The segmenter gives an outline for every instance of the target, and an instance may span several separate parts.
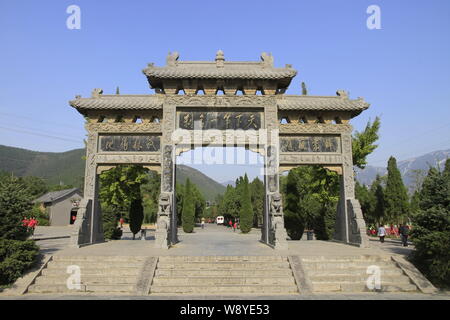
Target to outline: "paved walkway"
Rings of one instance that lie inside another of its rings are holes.
[[[67,255],[120,255],[151,256],[176,255],[192,255],[197,256],[220,255],[228,256],[237,255],[293,255],[312,256],[323,255],[330,256],[376,254],[394,254],[407,255],[412,251],[411,247],[403,248],[400,243],[388,242],[381,244],[375,239],[371,243],[371,248],[360,248],[329,241],[308,240],[288,241],[289,251],[279,252],[260,242],[261,234],[260,230],[254,229],[248,234],[242,234],[238,229],[235,233],[229,228],[212,224],[206,224],[204,230],[196,226],[194,233],[186,234],[179,228],[179,242],[168,250],[158,249],[153,248],[154,230],[147,230],[146,241],[141,240],[138,234],[136,240],[132,240],[132,234],[128,228],[124,228],[122,240],[115,240],[80,248],[68,248],[69,238],[41,240],[37,242],[44,253]],[[61,230],[50,230],[41,233],[47,235],[60,234]],[[71,234],[70,229],[66,229],[67,235]]]

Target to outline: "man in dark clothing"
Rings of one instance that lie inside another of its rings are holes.
[[[407,240],[407,238],[408,240],[409,230],[408,226],[404,225],[400,225],[399,231],[401,238],[403,246],[408,246]]]

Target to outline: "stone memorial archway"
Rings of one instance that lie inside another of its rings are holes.
[[[175,156],[183,150],[189,149],[194,145],[210,145],[245,146],[265,156],[266,213],[261,240],[276,249],[287,250],[287,236],[284,224],[283,207],[279,183],[279,173],[299,165],[318,164],[335,171],[341,176],[341,196],[337,212],[335,240],[360,246],[367,246],[366,230],[359,203],[355,198],[353,173],[350,119],[356,116],[370,106],[362,99],[350,100],[345,91],[338,91],[336,96],[284,95],[296,72],[289,64],[282,68],[274,68],[272,56],[265,53],[261,54],[261,61],[251,62],[226,62],[222,51],[218,51],[214,61],[179,61],[178,53],[168,54],[166,66],[157,67],[150,63],[143,71],[155,95],[104,95],[102,89],[94,89],[90,98],[77,97],[69,103],[87,118],[86,128],[88,132],[84,196],[71,239],[72,246],[80,246],[103,241],[101,222],[101,209],[98,202],[98,175],[103,171],[120,164],[138,164],[161,172],[161,187],[155,245],[159,248],[166,248],[177,242],[175,202]]]

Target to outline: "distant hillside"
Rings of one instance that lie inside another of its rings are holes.
[[[236,181],[234,180],[230,180],[223,182],[220,184],[226,187],[229,185],[232,185],[230,186],[235,187]]]
[[[58,184],[61,182],[64,184],[79,187],[83,181],[85,162],[82,158],[85,154],[85,149],[77,149],[60,153],[40,152],[0,145],[0,170],[13,173],[18,176],[35,176],[43,178],[50,184]]]
[[[402,175],[403,180],[406,186],[412,187],[414,183],[414,177],[413,170],[421,170],[428,172],[429,166],[435,167],[439,166],[443,169],[445,162],[450,156],[450,149],[448,150],[436,151],[417,157],[397,162],[397,165]],[[356,177],[359,182],[369,186],[375,179],[378,173],[382,176],[387,174],[387,170],[385,167],[367,166],[364,170],[356,169]]]
[[[183,165],[177,165],[176,174],[176,178],[178,183],[184,184],[187,178],[192,182],[197,185],[200,190],[204,196],[206,200],[214,201],[217,195],[225,193],[226,187],[205,175],[201,172],[196,169]]]
[[[85,162],[82,158],[85,154],[85,149],[78,149],[60,153],[40,152],[0,145],[0,170],[13,173],[17,176],[34,176],[43,178],[50,184],[58,184],[61,182],[66,185],[72,185],[76,187],[81,187],[84,175]],[[195,169],[180,164],[177,168],[177,181],[184,184],[187,176],[196,184],[207,200],[213,201],[218,194],[222,194],[226,188],[214,180]]]

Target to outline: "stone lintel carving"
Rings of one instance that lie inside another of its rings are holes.
[[[161,123],[126,123],[118,122],[116,123],[87,123],[85,127],[89,132],[112,133],[162,133]]]
[[[339,165],[343,163],[343,156],[339,154],[317,154],[296,153],[298,154],[291,153],[287,154],[283,152],[280,156],[280,165],[301,164],[326,164]]]
[[[182,95],[176,96],[169,95],[165,97],[165,103],[168,104],[178,106],[212,107],[237,107],[244,106],[248,108],[252,108],[253,107],[258,108],[269,105],[272,105],[276,107],[276,98],[273,96],[212,96]]]
[[[143,153],[135,154],[98,154],[94,157],[97,164],[157,164],[161,163],[161,156],[159,152],[158,153],[148,154],[141,154]]]
[[[315,123],[311,124],[291,123],[286,124],[279,124],[280,134],[296,134],[300,133],[317,134],[328,134],[345,133],[352,132],[352,126],[348,124],[327,124]]]

